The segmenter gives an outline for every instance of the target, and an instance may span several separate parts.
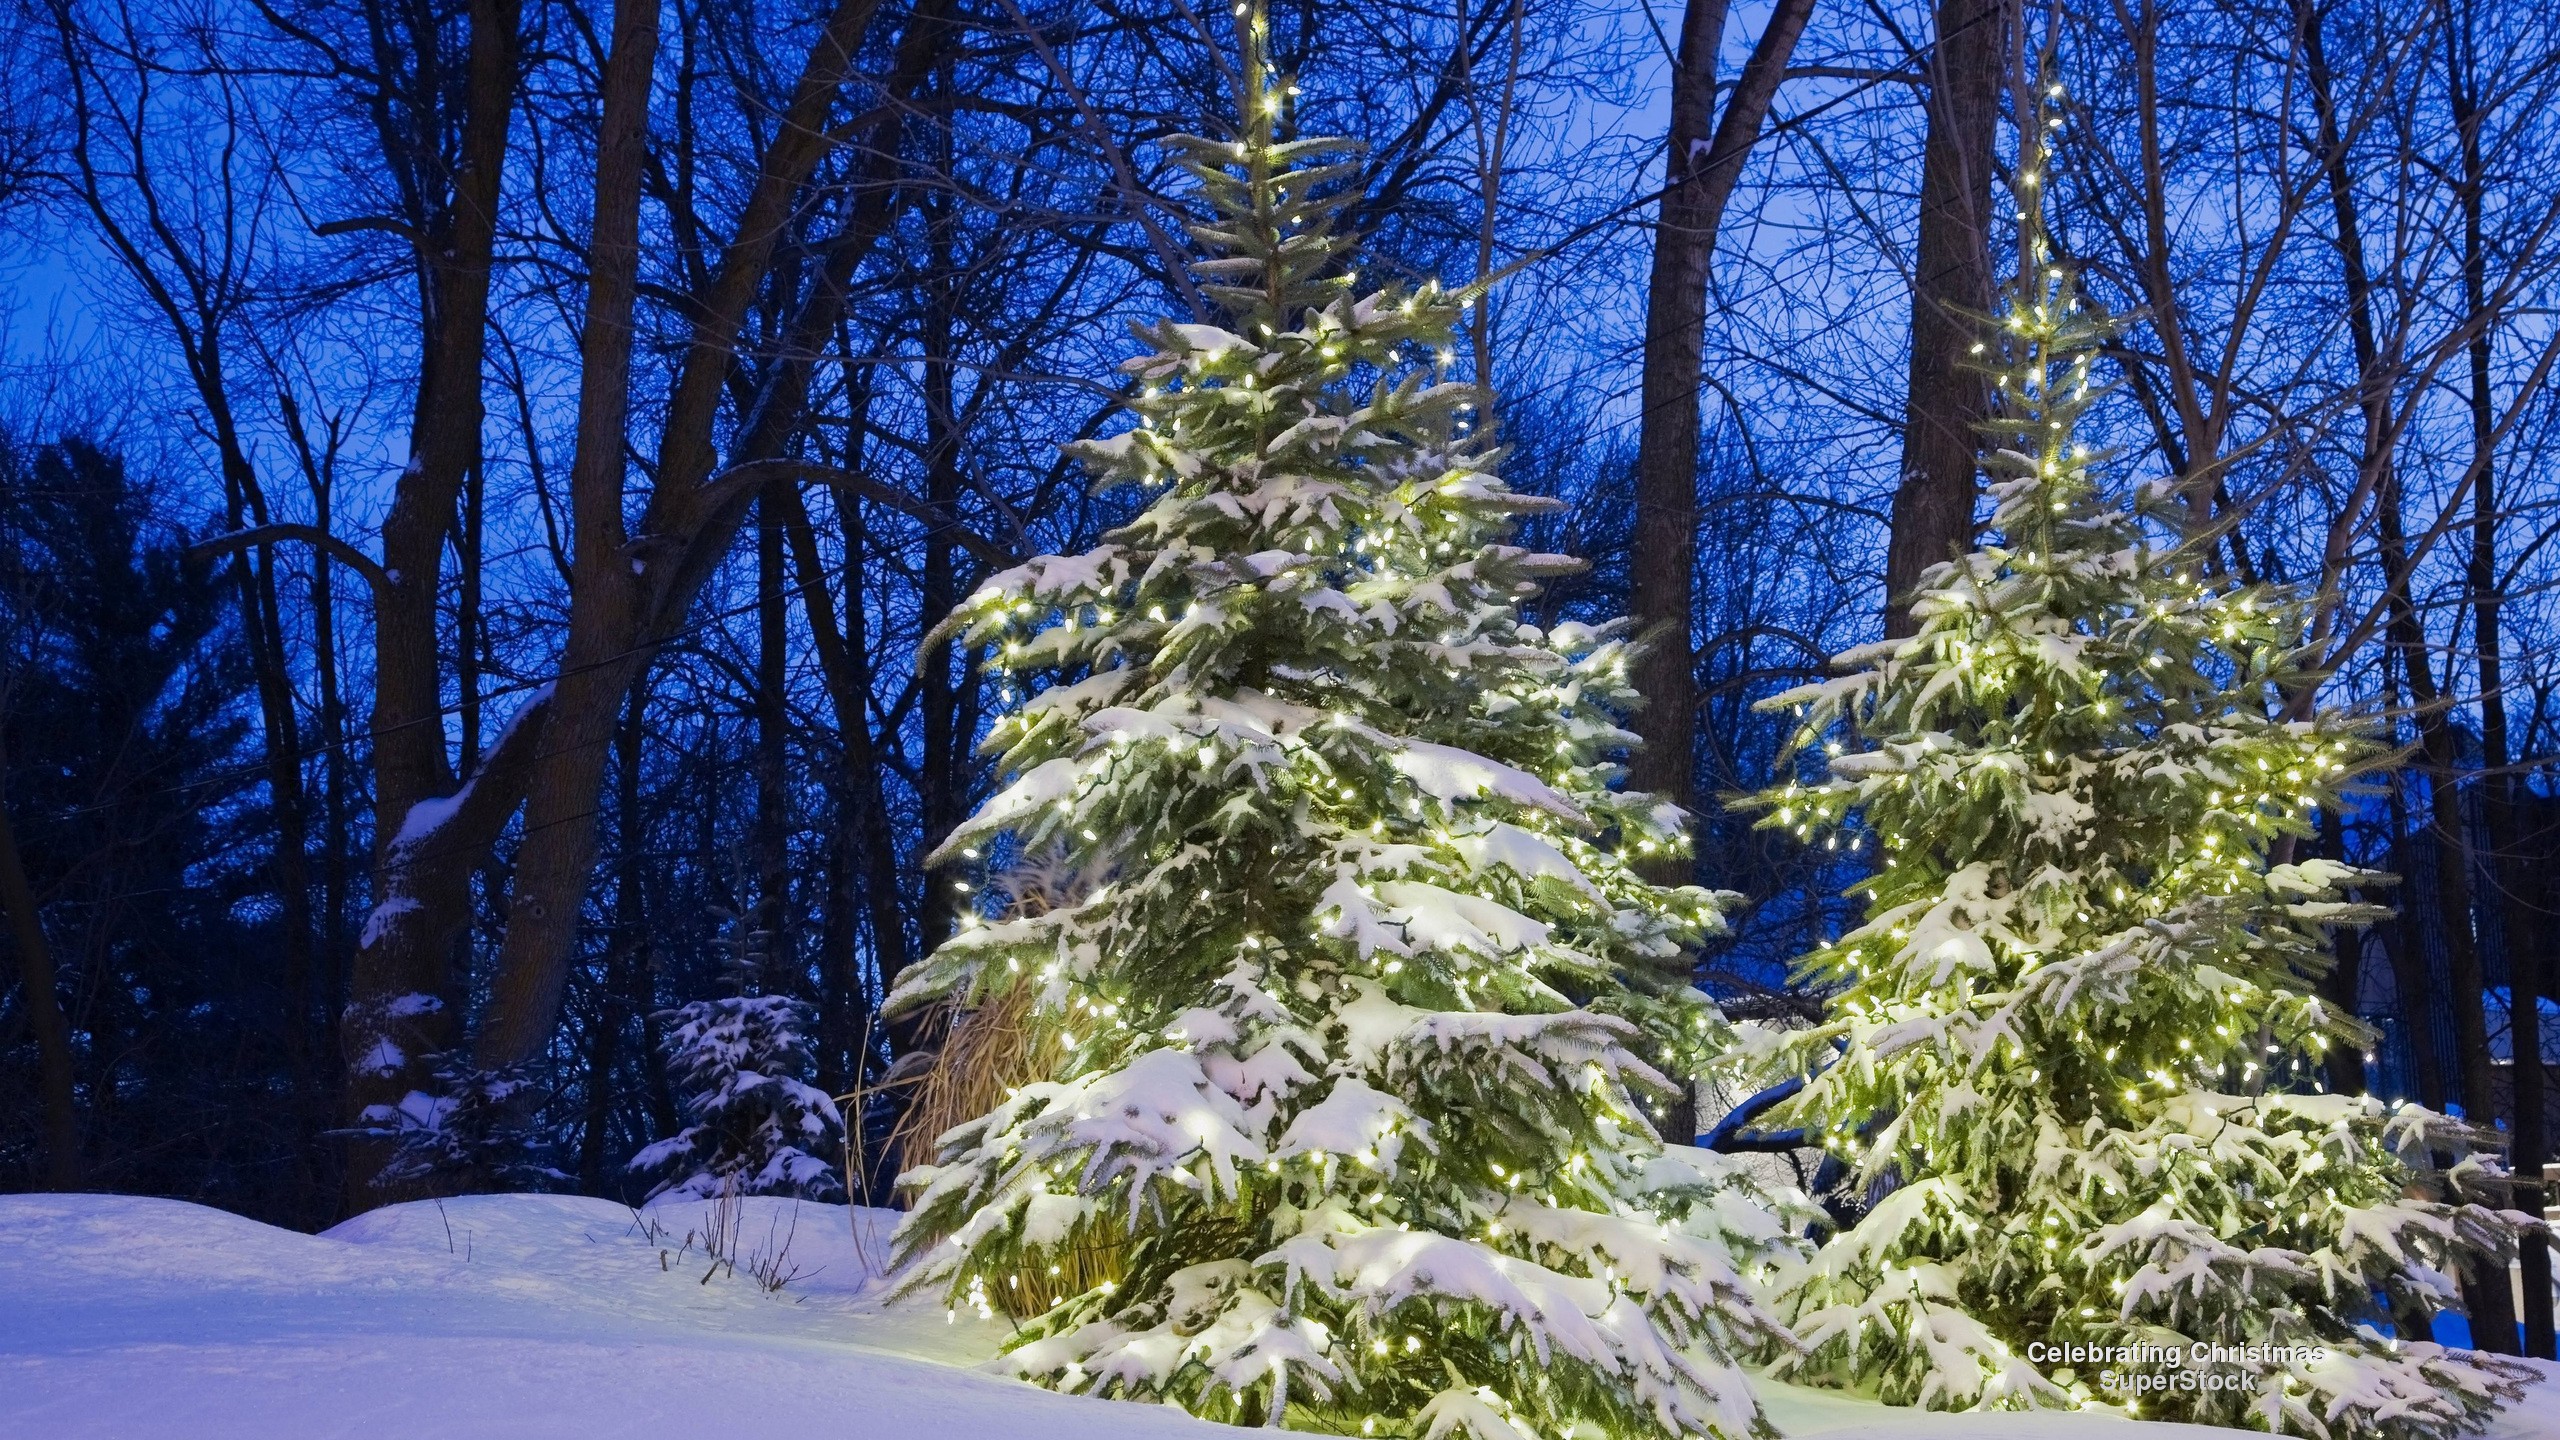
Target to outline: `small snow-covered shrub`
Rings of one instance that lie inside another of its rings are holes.
[[[375,1187],[395,1192],[438,1193],[541,1190],[569,1181],[569,1175],[548,1163],[545,1134],[533,1121],[544,1094],[529,1077],[529,1067],[478,1070],[462,1059],[446,1058],[435,1068],[436,1092],[411,1091],[397,1104],[368,1107],[357,1133],[393,1142],[393,1153],[375,1179]]]
[[[628,1164],[632,1174],[655,1178],[649,1196],[793,1195],[822,1200],[843,1200],[844,1189],[835,1167],[821,1155],[842,1153],[842,1122],[832,1098],[804,1080],[813,1065],[807,1033],[814,1019],[813,1006],[786,995],[755,995],[695,1001],[664,1013],[663,1047],[671,1075],[691,1124],[677,1134],[644,1147]]]

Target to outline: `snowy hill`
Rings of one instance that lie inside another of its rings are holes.
[[[1001,1324],[947,1323],[938,1305],[883,1305],[876,1273],[891,1215],[775,1200],[746,1201],[734,1224],[738,1266],[706,1280],[701,1241],[714,1216],[701,1201],[655,1206],[641,1222],[620,1205],[578,1197],[475,1197],[379,1210],[315,1238],[181,1202],[105,1196],[0,1196],[0,1436],[12,1440],[301,1440],[305,1437],[464,1440],[695,1437],[716,1433],[962,1440],[1133,1440],[1234,1434],[1167,1409],[1060,1396],[971,1371],[998,1343]],[[1792,1440],[2104,1440],[2129,1423],[2098,1416],[1921,1414],[1773,1384],[1763,1390],[1772,1416]],[[2560,1440],[2560,1377],[2492,1432],[2500,1440]],[[777,1257],[798,1276],[771,1294],[749,1273]],[[2226,1433],[2150,1425],[2142,1440]]]

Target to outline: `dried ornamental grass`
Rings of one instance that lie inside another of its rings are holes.
[[[1029,985],[1018,983],[965,1012],[937,1011],[934,1022],[944,1026],[943,1041],[849,1098],[852,1113],[859,1114],[874,1094],[908,1091],[906,1105],[880,1152],[908,1162],[935,1155],[942,1135],[995,1109],[1017,1086],[1054,1075],[1067,1057],[1057,1029],[1036,1015]],[[1045,1312],[1061,1300],[1123,1278],[1128,1237],[1125,1223],[1112,1216],[1080,1224],[1069,1242],[1026,1254],[1023,1266],[985,1287],[981,1303],[1018,1320]],[[1083,877],[1061,873],[1053,866],[1026,864],[1005,878],[1012,915],[1039,914],[1083,886]],[[871,1193],[876,1176],[866,1156],[849,1157]],[[894,1191],[894,1203],[903,1209],[912,1198],[902,1186]]]

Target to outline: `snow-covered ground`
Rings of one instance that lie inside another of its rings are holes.
[[[890,1215],[768,1200],[747,1201],[737,1223],[738,1271],[707,1280],[699,1237],[713,1217],[699,1201],[653,1208],[654,1230],[618,1204],[576,1197],[478,1197],[382,1209],[315,1238],[179,1202],[104,1196],[0,1196],[0,1436],[13,1440],[301,1440],[305,1437],[464,1440],[816,1435],[903,1440],[1150,1440],[1235,1434],[1163,1408],[1056,1395],[973,1371],[1000,1340],[1001,1325],[947,1322],[938,1305],[882,1303],[876,1274]],[[1789,1440],[2123,1440],[2128,1422],[2090,1415],[1928,1415],[1772,1384],[1763,1398]],[[2496,1440],[2560,1440],[2560,1367],[2492,1432]],[[770,1294],[747,1273],[786,1245],[790,1284]],[[2144,1440],[2221,1432],[2150,1425]]]

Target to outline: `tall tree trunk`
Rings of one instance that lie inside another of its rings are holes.
[[[2466,1119],[2485,1128],[2494,1122],[2493,1074],[2485,1016],[2485,977],[2473,923],[2472,847],[2459,784],[2459,756],[2450,714],[2453,699],[2437,684],[2422,625],[2410,596],[2411,568],[2400,511],[2400,489],[2395,469],[2377,489],[2378,522],[2389,609],[2386,634],[2402,665],[2420,738],[2421,770],[2427,782],[2437,916],[2449,965],[2449,1004],[2457,1053],[2455,1071]],[[2514,1353],[2515,1317],[2503,1266],[2477,1266],[2465,1275],[2465,1291],[2473,1307],[2474,1343],[2494,1353]]]
[[[2394,974],[2395,1000],[2410,1048],[2414,1085],[2421,1105],[2441,1112],[2447,1099],[2447,1072],[2437,1044],[2435,1009],[2439,1001],[2408,906],[2404,903],[2378,928]],[[2411,868],[2405,775],[2395,774],[2390,779],[2386,800],[2391,869],[2405,876]],[[2378,901],[2369,891],[2365,898]],[[2388,693],[2397,694],[2396,683]]]
[[[859,876],[876,975],[884,994],[916,955],[907,931],[896,823],[887,799],[882,754],[870,725],[871,637],[862,586],[866,533],[861,500],[850,491],[838,497],[846,557],[840,625],[812,528],[795,492],[791,490],[788,540],[844,755],[846,786],[852,805],[844,843],[853,850],[849,874]],[[904,103],[893,107],[871,147],[872,160],[857,190],[858,201],[847,233],[823,269],[822,296],[834,297],[825,326],[811,325],[801,332],[813,350],[831,331],[855,266],[917,195],[901,183]],[[953,0],[929,0],[918,7],[900,41],[887,90],[901,102],[909,102],[949,68],[959,31],[948,22]],[[873,388],[862,382],[853,387],[846,469],[858,475],[864,466],[862,444]],[[848,1063],[853,1080],[860,1080],[869,1057],[852,1054]]]
[[[297,996],[294,1020],[299,1043],[306,1054],[323,1048],[310,1037],[316,1008],[327,1020],[317,1031],[321,1038],[334,1026],[346,959],[346,916],[350,893],[350,818],[346,709],[340,676],[332,557],[324,548],[315,558],[312,604],[315,662],[319,683],[318,738],[321,748],[323,851],[320,970],[313,995]],[[333,484],[314,487],[315,522],[324,533],[330,532]],[[318,1097],[320,1114],[327,1114],[334,1096]]]
[[[637,666],[633,658],[646,559],[636,560],[627,542],[625,477],[633,317],[639,278],[639,221],[651,90],[661,27],[658,0],[617,0],[603,77],[589,249],[589,283],[579,347],[580,386],[570,483],[573,532],[571,616],[542,763],[536,767],[526,795],[526,836],[514,873],[508,923],[474,1062],[485,1070],[525,1064],[542,1055],[558,1012],[593,856],[595,806],[613,729]]]
[[[2494,779],[2501,792],[2495,803],[2504,813],[2502,839],[2493,821],[2493,841],[2506,922],[2512,1098],[2511,1169],[2518,1181],[2512,1207],[2539,1216],[2549,1201],[2541,1175],[2548,1156],[2545,1084],[2539,1007],[2545,986],[2545,943],[2541,935],[2554,921],[2544,895],[2528,896],[2519,852],[2512,798],[2513,776],[2499,774]],[[2522,1297],[2523,1353],[2547,1360],[2555,1358],[2551,1252],[2548,1234],[2531,1230],[2518,1238]]]
[[[485,464],[485,460],[470,465],[462,492],[460,511],[453,537],[456,560],[456,628],[455,665],[458,694],[459,752],[465,772],[477,765],[484,736],[483,658],[486,644],[486,629],[482,557],[485,532]]]
[[[2429,796],[2430,842],[2434,848],[2436,909],[2448,958],[2457,1081],[2467,1118],[2482,1126],[2491,1124],[2493,1105],[2485,1019],[2485,984],[2472,921],[2471,848],[2459,787],[2458,752],[2449,712],[2453,700],[2438,686],[2411,588],[2412,563],[2404,528],[2392,386],[2396,369],[2381,353],[2358,212],[2320,17],[2309,5],[2298,5],[2308,95],[2313,103],[2324,175],[2331,197],[2362,420],[2360,485],[2375,496],[2379,559],[2385,581],[2386,639],[2405,679],[2418,732]],[[2462,1283],[2478,1347],[2510,1354],[2516,1347],[2514,1310],[2503,1266],[2478,1265],[2467,1268]]]
[[[549,697],[540,695],[516,714],[503,741],[514,753],[476,757],[460,790],[445,748],[437,609],[442,554],[465,477],[480,461],[484,415],[482,391],[492,261],[509,128],[519,85],[521,0],[469,0],[460,137],[448,197],[425,220],[416,250],[422,297],[422,367],[410,432],[410,458],[382,527],[383,576],[374,596],[374,686],[370,718],[375,808],[374,906],[353,954],[338,1032],[345,1069],[345,1117],[360,1130],[380,1128],[405,1095],[431,1087],[434,1057],[454,1044],[459,1020],[443,1000],[453,945],[470,919],[470,875],[519,801],[525,763],[541,742]],[[344,1207],[352,1213],[393,1198],[374,1183],[392,1150],[383,1138],[358,1138],[349,1144]]]
[[[0,802],[0,908],[6,909],[31,1029],[37,1044],[47,1163],[47,1182],[57,1191],[72,1191],[81,1187],[82,1171],[73,1059],[65,1017],[57,990],[52,956],[4,802]]]
[[[1641,742],[1630,763],[1630,784],[1690,809],[1696,802],[1695,762],[1698,695],[1693,644],[1698,462],[1706,303],[1722,216],[1750,152],[1756,146],[1786,68],[1813,8],[1813,0],[1778,0],[1718,120],[1715,109],[1727,0],[1687,0],[1672,82],[1670,127],[1647,295],[1630,572],[1630,610],[1646,642],[1636,658],[1635,685],[1644,702],[1633,723]],[[1695,1100],[1685,1087],[1663,1122],[1665,1135],[1682,1144],[1695,1138]],[[1651,879],[1684,884],[1694,877],[1694,862],[1673,857],[1645,866]]]
[[[639,918],[641,875],[639,858],[646,843],[641,797],[641,746],[648,687],[645,678],[632,687],[615,740],[616,864],[614,935],[588,1060],[585,1130],[582,1138],[580,1170],[582,1183],[592,1192],[607,1186],[603,1160],[607,1155],[621,1037],[629,1018],[633,972],[641,967],[645,936]]]
[[[630,30],[620,9],[606,76],[580,408],[571,486],[576,530],[570,622],[545,737],[545,754],[526,793],[526,829],[486,1019],[473,1052],[476,1066],[491,1070],[534,1061],[546,1048],[565,988],[594,855],[602,756],[625,690],[658,646],[680,631],[692,602],[729,548],[759,486],[754,466],[779,459],[800,430],[810,365],[843,305],[842,283],[822,284],[802,300],[776,363],[739,427],[728,476],[717,476],[719,423],[748,310],[774,280],[772,262],[818,161],[845,138],[827,123],[879,0],[837,0],[810,51],[712,277],[693,297],[690,335],[660,423],[655,482],[635,533],[626,540],[622,481],[640,171],[650,78],[643,65],[618,70],[626,33],[637,50],[643,10],[654,52],[657,6],[634,0]],[[619,315],[619,334],[599,334],[597,317]],[[941,29],[921,12],[912,24]]]
[[[830,810],[838,822],[820,860],[819,882],[814,901],[817,910],[814,955],[818,1018],[815,1070],[817,1087],[834,1096],[851,1090],[857,1027],[853,1016],[864,1007],[859,985],[857,931],[851,869],[855,849],[849,827],[841,822],[850,814],[850,794],[831,776],[825,785]]]
[[[2319,982],[2319,993],[2334,1010],[2347,1016],[2356,1016],[2361,984],[2364,936],[2360,930],[2332,931],[2331,944],[2334,966]],[[2322,1055],[2329,1090],[2342,1095],[2362,1095],[2365,1091],[2364,1051],[2358,1047],[2330,1045]],[[2313,853],[2339,859],[2345,853],[2337,815],[2324,809],[2319,818],[2319,830],[2312,847]]]
[[[1648,644],[1637,660],[1636,687],[1646,700],[1634,723],[1643,744],[1632,760],[1630,784],[1688,807],[1692,802],[1697,694],[1692,647],[1698,463],[1705,309],[1720,221],[1749,153],[1756,144],[1789,60],[1813,8],[1813,0],[1779,0],[1718,121],[1715,104],[1727,0],[1688,0],[1673,78],[1665,175],[1647,294],[1630,578],[1632,613]],[[1687,881],[1686,866],[1666,861],[1663,878]]]
[[[639,1100],[653,1136],[673,1135],[680,1119],[665,1067],[657,989],[657,935],[652,923],[649,809],[644,794],[648,680],[644,674],[627,704],[618,757],[618,798],[624,805],[616,867],[616,923],[628,955],[622,978],[624,1013],[636,1016],[642,1044],[636,1060],[644,1080]]]
[[[787,786],[787,628],[783,526],[778,492],[790,488],[792,481],[769,480],[757,502],[756,529],[758,645],[755,768],[757,800],[755,838],[760,918],[784,953],[796,963],[791,937],[787,849],[790,829]]]
[[[2363,251],[2360,222],[2319,14],[2306,0],[2298,0],[2294,13],[2303,39],[2308,90],[2317,122],[2318,157],[2331,199],[2350,336],[2358,369],[2362,448],[2358,460],[2361,490],[2375,495],[2384,538],[2386,583],[2397,583],[2393,554],[2404,556],[2389,388],[2372,309],[2371,285]],[[2422,938],[2411,928],[2404,909],[2387,934],[2404,1022],[2409,1028],[2422,1103],[2440,1109],[2452,1077],[2436,1050],[2430,1007],[2439,1002],[2425,964]],[[2385,672],[2397,672],[2420,709],[2422,734],[2432,712],[2440,730],[2442,714],[2424,709],[2435,693],[2429,659],[2402,594],[2394,603]],[[2468,917],[2467,890],[2460,867],[2438,863],[2438,908],[2455,917]],[[2400,849],[2406,825],[2403,781],[2394,777],[2391,794],[2393,848]],[[2445,787],[2430,782],[2431,799]],[[2442,887],[2455,886],[2450,898]]]
[[[1630,610],[1648,647],[1636,658],[1635,686],[1645,702],[1633,720],[1643,744],[1630,763],[1629,785],[1685,804],[1693,785],[1696,684],[1692,646],[1697,464],[1705,296],[1719,217],[1703,214],[1708,185],[1703,162],[1713,123],[1728,0],[1687,0],[1671,84],[1671,117],[1646,304],[1634,517],[1630,554]],[[1674,865],[1666,862],[1661,880],[1680,880]]]
[[[915,955],[907,929],[896,821],[889,804],[879,743],[869,733],[866,705],[875,673],[871,665],[869,615],[859,591],[851,588],[851,574],[845,599],[846,638],[843,650],[847,660],[845,694],[851,697],[858,749],[849,752],[849,763],[861,802],[857,834],[865,861],[865,890],[874,963],[883,995]],[[857,506],[847,517],[847,545],[864,544],[867,531]]]
[[[865,693],[848,689],[836,603],[817,550],[816,537],[804,507],[795,504],[779,516],[800,581],[802,605],[813,636],[826,635],[819,669],[838,737],[839,755],[822,777],[835,823],[826,858],[825,921],[819,966],[821,1048],[818,1084],[833,1095],[858,1089],[867,1072],[860,1048],[868,1002],[862,979],[859,904],[861,777],[855,770],[858,733],[863,765],[872,765]],[[857,609],[862,603],[863,561],[857,527],[847,526],[844,535],[842,578],[848,605]],[[853,406],[844,460],[849,470],[861,464],[863,406]],[[858,515],[859,501],[848,495],[839,504]],[[850,387],[867,399],[868,386]],[[796,486],[788,488],[792,501],[800,500]]]
[[[1990,385],[1972,350],[1982,335],[1976,318],[1990,312],[1994,289],[1989,241],[1994,147],[2009,22],[2008,0],[1935,0],[1936,40],[1930,54],[1902,462],[1892,505],[1885,582],[1885,633],[1892,638],[1916,633],[1907,603],[1925,571],[1969,545],[1977,490],[1978,428],[1990,412]]]
[[[1694,809],[1698,695],[1693,641],[1698,469],[1705,313],[1722,214],[1762,129],[1789,60],[1813,9],[1813,0],[1779,0],[1718,121],[1715,109],[1727,0],[1688,0],[1672,79],[1671,118],[1647,296],[1630,573],[1630,610],[1646,641],[1636,660],[1635,684],[1645,703],[1633,721],[1642,743],[1631,760],[1630,785]],[[1694,1095],[1685,1087],[1662,1121],[1666,1137],[1687,1144],[1698,1132]],[[1660,883],[1684,883],[1693,878],[1694,862],[1668,857],[1644,868]],[[1489,331],[1480,326],[1479,350],[1490,348]]]
[[[2488,296],[2484,208],[2487,179],[2467,0],[2448,0],[2444,25],[2449,98],[2461,148],[2459,199],[2463,217],[2463,286],[2466,310],[2475,328],[2467,349],[2474,513],[2466,581],[2472,604],[2480,694],[2484,823],[2489,856],[2487,872],[2497,896],[2508,976],[2513,1095],[2513,1172],[2526,1183],[2518,1192],[2519,1207],[2538,1214],[2543,1121],[2539,1061],[2537,921],[2524,892],[2503,671],[2502,588],[2497,557],[2499,511],[2492,371],[2493,331]],[[2553,1326],[2548,1238],[2536,1229],[2519,1238],[2526,1353],[2548,1357],[2552,1354]],[[2484,1096],[2482,1124],[2493,1118]]]
[[[894,834],[881,784],[881,761],[868,716],[870,684],[867,625],[861,591],[863,530],[858,500],[845,496],[844,622],[841,629],[812,526],[796,492],[788,492],[787,532],[816,652],[843,752],[843,772],[838,778],[842,886],[862,893],[875,962],[884,977],[894,977],[908,962]],[[852,970],[850,922],[848,918],[844,1013],[838,1021],[847,1056],[847,1087],[863,1078],[864,1057],[850,1053],[862,1028],[852,1012],[862,996],[860,976]]]
[[[2560,951],[2560,880],[2547,878],[2538,889],[2530,942],[2515,947],[2510,963],[2520,967],[2511,978],[2514,1013],[2531,1017],[2510,1029],[2518,1083],[2513,1157],[2515,1172],[2527,1182],[2515,1207],[2540,1216],[2555,1198],[2545,1179],[2551,1156],[2547,1098],[2549,1069],[2543,1062],[2539,1002],[2553,992],[2555,951]],[[2560,1345],[2546,1302],[2527,1304],[2527,1353],[2551,1361]],[[2550,1296],[2552,1284],[2551,1246],[2547,1235],[2523,1251],[2523,1279],[2528,1295]]]
[[[282,993],[291,998],[307,993],[314,973],[312,898],[310,871],[309,799],[301,766],[301,736],[271,544],[248,547],[236,560],[234,572],[241,594],[244,648],[248,651],[261,722],[262,749],[275,834],[272,850],[273,879],[279,912]],[[230,408],[218,336],[209,333],[199,353],[200,394],[211,420],[225,486],[229,520],[234,531],[270,523],[266,501]],[[289,1019],[284,1027],[288,1057],[293,1057],[300,1024]]]
[[[345,706],[340,678],[335,592],[336,556],[324,545],[316,550],[308,591],[318,701],[316,719],[320,769],[321,878],[316,937],[316,973],[306,973],[288,985],[283,1007],[288,1059],[293,1088],[292,1121],[299,1137],[296,1164],[303,1170],[306,1193],[324,1194],[314,1168],[335,1157],[320,1141],[337,1101],[336,1065],[328,1063],[328,1037],[335,1022],[345,959],[350,868]],[[326,450],[315,452],[288,384],[279,386],[284,416],[307,477],[315,528],[324,535],[333,533],[335,438]]]
[[[2493,1070],[2486,1027],[2484,971],[2473,923],[2472,848],[2459,785],[2459,758],[2449,714],[2452,702],[2436,682],[2420,622],[2409,597],[2409,569],[2396,478],[2387,479],[2378,496],[2382,556],[2389,585],[2387,634],[2403,665],[2417,724],[2429,797],[2429,839],[2434,849],[2434,884],[2438,921],[2449,964],[2449,1002],[2457,1053],[2456,1075],[2466,1119],[2484,1128],[2494,1124]],[[2465,1291],[2472,1308],[2475,1344],[2494,1353],[2515,1352],[2515,1313],[2503,1265],[2479,1265],[2465,1273]]]
[[[955,198],[937,189],[924,199],[928,252],[921,364],[924,413],[927,502],[938,515],[950,516],[960,495],[962,458],[956,394],[959,282],[954,257]],[[968,737],[959,724],[961,692],[967,683],[952,672],[966,661],[953,640],[918,646],[922,756],[918,768],[922,833],[917,853],[930,853],[960,820],[965,797]],[[925,535],[919,602],[919,626],[936,626],[959,604],[958,550],[945,522]],[[924,950],[933,950],[953,930],[956,909],[936,873],[926,872],[920,923]],[[945,171],[955,156],[947,127],[936,134]],[[913,1041],[911,1029],[893,1031],[893,1041],[902,1051]],[[938,82],[946,94],[953,84],[950,67],[945,66]],[[896,976],[884,976],[884,985],[895,984]]]

